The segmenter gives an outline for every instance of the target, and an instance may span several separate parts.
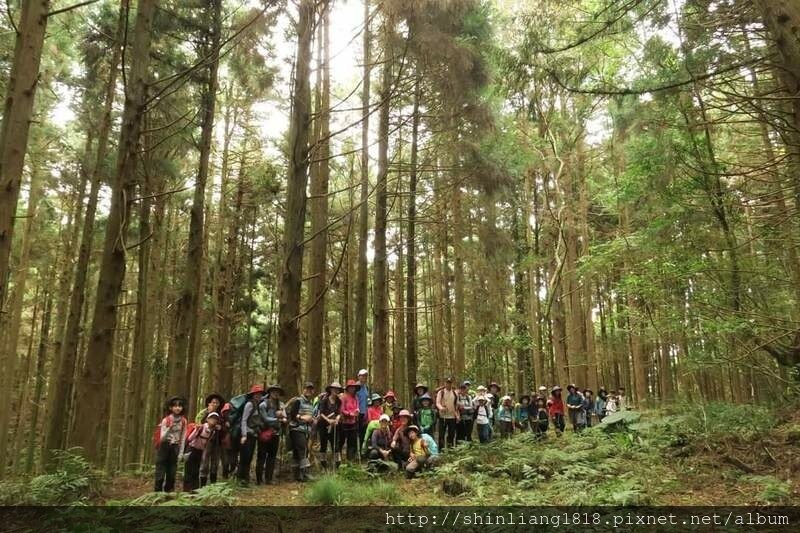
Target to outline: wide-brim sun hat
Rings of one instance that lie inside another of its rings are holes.
[[[337,392],[342,392],[344,389],[340,383],[335,381],[334,381],[325,388],[325,391],[329,394],[331,393],[331,389],[336,389],[339,391]]]
[[[391,419],[390,418],[387,414],[382,414],[379,418],[379,422],[384,422],[382,421],[390,422]]]
[[[414,389],[415,392],[419,390],[419,389],[423,389],[423,393],[425,393],[429,390],[427,386],[421,383],[417,383]]]
[[[412,414],[406,409],[401,409],[399,413],[398,412],[398,417],[405,417],[412,418]]]
[[[345,389],[350,389],[348,388],[355,387],[357,392],[361,387],[361,384],[356,381],[352,379],[351,379],[346,382]]]
[[[280,393],[280,394],[284,394],[285,393],[284,389],[280,386],[276,384],[274,384],[269,386],[266,390],[266,394],[271,394],[271,393],[276,391]]]
[[[421,431],[419,427],[415,425],[411,425],[406,428],[405,427],[405,431],[406,437],[412,431],[416,432],[418,435],[422,432]]]
[[[557,392],[558,391],[562,391],[562,389],[558,384],[551,389],[551,393]]]

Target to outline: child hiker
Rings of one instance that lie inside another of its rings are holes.
[[[487,397],[483,394],[479,394],[476,398],[475,419],[479,441],[481,443],[485,443],[491,441],[491,431],[492,409]]]
[[[184,414],[185,400],[180,397],[173,397],[166,404],[167,412],[159,426],[159,435],[155,467],[155,492],[172,492],[174,488],[178,461],[183,454],[183,449],[186,438],[188,423]]]
[[[432,406],[432,399],[426,391],[419,399],[420,406],[415,415],[417,424],[418,424],[422,432],[433,436],[434,428],[436,424],[436,412]]]
[[[516,427],[522,432],[527,432],[530,428],[530,418],[529,414],[530,400],[530,395],[521,395],[519,403],[515,406],[514,419]]]
[[[510,396],[506,395],[501,398],[497,414],[497,419],[500,431],[501,438],[510,438],[513,433],[513,411],[512,400]]]
[[[191,492],[206,485],[207,477],[201,476],[201,466],[211,461],[210,454],[214,452],[213,443],[218,441],[218,431],[220,416],[217,412],[210,412],[205,417],[205,422],[196,426],[187,439],[188,452],[186,456],[184,472],[183,488],[184,492]]]
[[[564,409],[564,403],[562,397],[562,388],[556,384],[551,391],[551,396],[547,403],[549,416],[553,421],[557,435],[560,435],[565,430]]]

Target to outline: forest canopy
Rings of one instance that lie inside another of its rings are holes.
[[[308,380],[320,390],[367,367],[376,391],[394,390],[405,405],[416,382],[437,386],[449,375],[528,393],[539,386],[626,387],[635,405],[653,406],[677,400],[776,403],[798,391],[800,338],[800,6],[793,0],[136,0],[6,2],[0,22],[0,89],[6,95],[0,140],[0,386],[9,402],[0,412],[0,474],[43,471],[58,450],[79,446],[91,462],[112,471],[150,459],[149,436],[169,396],[184,395],[193,414],[210,391],[229,398],[256,383],[278,383],[292,395]]]

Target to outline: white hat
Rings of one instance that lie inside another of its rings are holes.
[[[390,422],[390,417],[386,414],[382,414],[379,418],[379,422],[385,421]]]
[[[359,370],[357,375],[359,376],[364,375],[368,375],[368,373],[367,369],[363,369],[363,368]]]
[[[547,389],[547,387],[543,385],[541,386],[540,386],[538,390],[541,391],[546,391]]]
[[[479,391],[485,391],[487,390],[485,386],[483,385],[479,385],[476,390]]]
[[[502,397],[500,401],[502,402],[509,401],[512,399],[509,395],[506,395]]]

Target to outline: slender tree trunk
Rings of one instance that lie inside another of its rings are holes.
[[[308,336],[307,355],[308,369],[307,378],[322,391],[322,368],[324,329],[326,320],[327,262],[328,232],[328,186],[330,171],[329,159],[330,155],[329,141],[330,129],[329,125],[330,87],[329,63],[330,59],[329,42],[329,2],[325,1],[321,7],[322,13],[322,23],[319,27],[317,39],[317,82],[315,131],[316,146],[312,153],[313,157],[310,189],[312,197],[310,201],[311,221],[311,231],[310,278],[308,300],[309,311],[307,325]]]
[[[26,450],[25,473],[30,474],[34,467],[34,452],[40,448],[38,441],[41,433],[38,428],[41,400],[43,396],[45,380],[45,368],[48,350],[52,305],[52,299],[50,293],[46,291],[44,297],[45,303],[38,345],[33,398],[36,400],[32,402],[29,426],[30,431]]]
[[[418,334],[416,280],[417,266],[416,222],[418,167],[418,145],[420,118],[419,106],[421,97],[421,77],[417,72],[415,80],[412,121],[412,132],[411,143],[407,222],[406,253],[407,270],[406,275],[406,365],[408,389],[403,390],[403,395],[408,395],[410,390],[417,383],[418,349]]]
[[[151,35],[151,24],[158,0],[139,0],[134,32],[134,41],[130,55],[131,66],[120,134],[116,175],[113,181],[110,211],[108,217],[95,306],[87,346],[86,363],[79,382],[76,401],[74,443],[83,448],[87,458],[96,463],[100,460],[104,440],[103,425],[95,421],[107,419],[109,406],[109,377],[114,345],[113,339],[117,323],[117,301],[125,274],[126,238],[136,181],[135,173],[138,155],[138,143],[142,117],[144,113]]]
[[[286,207],[283,243],[283,262],[281,270],[279,302],[278,355],[278,378],[280,383],[290,391],[299,389],[301,374],[299,321],[302,284],[303,247],[309,160],[308,155],[310,100],[310,73],[311,45],[314,21],[314,0],[300,0],[297,25],[298,45],[294,76],[294,100],[292,110],[288,143],[290,158],[287,180]]]
[[[15,218],[21,183],[36,90],[39,78],[39,70],[50,4],[50,0],[30,0],[21,3],[21,11],[2,118],[0,129],[0,316],[3,312],[10,274],[10,258]],[[7,425],[7,415],[3,413],[0,417],[0,428],[4,437]],[[0,364],[6,369],[9,363],[7,358],[13,355],[3,351]]]
[[[200,313],[199,314],[204,260],[203,245],[205,241],[205,205],[206,185],[209,173],[218,82],[219,51],[221,28],[221,0],[211,0],[210,7],[212,21],[207,34],[203,37],[207,40],[203,50],[209,58],[208,66],[205,70],[206,82],[201,99],[201,112],[202,120],[199,150],[199,166],[196,178],[192,207],[190,213],[190,223],[184,281],[181,296],[177,303],[176,322],[175,355],[177,365],[176,372],[172,374],[170,388],[172,393],[188,398],[190,412],[194,411],[197,398],[193,393],[196,387],[194,376],[195,372],[195,365],[199,363],[197,354]]]
[[[367,363],[367,299],[368,279],[367,246],[369,222],[369,136],[371,49],[371,34],[369,26],[370,10],[370,0],[364,0],[363,62],[362,101],[362,121],[361,176],[359,222],[359,240],[357,274],[355,292],[355,318],[353,344],[353,366],[358,369],[365,367]]]
[[[389,374],[388,357],[388,340],[389,330],[387,306],[388,293],[387,280],[387,246],[386,242],[387,222],[387,194],[390,102],[392,78],[392,54],[389,45],[389,30],[388,26],[384,29],[386,43],[382,77],[381,100],[379,119],[378,169],[376,194],[373,272],[374,276],[373,295],[373,368],[372,381],[377,390],[386,390],[387,378]]]

